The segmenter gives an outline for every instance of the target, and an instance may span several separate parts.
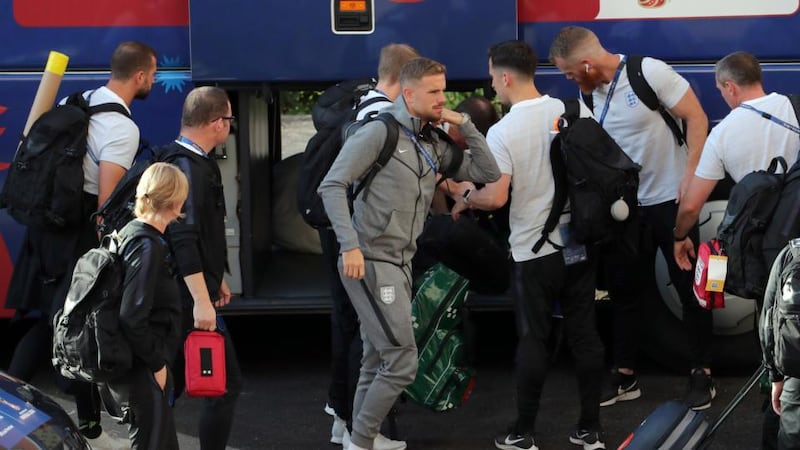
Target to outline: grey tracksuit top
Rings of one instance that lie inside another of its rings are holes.
[[[355,199],[351,218],[347,197],[347,189],[366,173],[378,157],[387,135],[383,122],[377,120],[364,125],[346,141],[340,153],[318,189],[327,213],[343,252],[359,247],[366,259],[382,261],[402,266],[409,264],[416,250],[416,240],[422,229],[435,189],[436,175],[424,155],[415,146],[403,127],[418,136],[421,128],[421,119],[411,117],[401,95],[393,104],[380,112],[390,112],[400,125],[397,148],[388,163],[374,178],[370,186]],[[486,183],[495,182],[500,176],[500,172],[484,138],[470,120],[459,126],[470,152],[464,154],[463,162],[455,175],[455,179]],[[449,165],[453,151],[459,151],[433,133],[427,140],[416,139],[434,160],[437,171],[444,171]]]

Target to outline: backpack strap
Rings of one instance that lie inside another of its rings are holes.
[[[381,113],[374,117],[377,120],[383,122],[386,127],[387,133],[386,139],[377,159],[362,178],[364,180],[352,191],[351,199],[355,199],[360,192],[364,190],[364,200],[368,195],[368,188],[375,176],[390,160],[397,146],[399,131],[399,127],[396,121],[392,115],[388,113]]]
[[[132,120],[131,116],[128,110],[120,104],[115,102],[110,102],[92,106],[88,106],[88,102],[86,102],[87,106],[86,107],[87,112],[90,116],[98,113],[107,112],[115,112],[123,115]],[[99,158],[87,147],[87,151],[86,153],[94,163],[95,165],[99,166]],[[83,98],[82,94],[78,95]],[[138,155],[138,148],[137,153]]]
[[[582,91],[580,91],[580,95],[581,99],[586,106],[587,106],[589,110],[593,112],[594,110],[593,97],[592,93],[586,93]]]
[[[384,102],[392,104],[392,101],[387,97],[382,95],[380,96],[374,97],[364,101],[358,104],[355,109],[355,116],[361,111],[367,107],[377,103]]]
[[[554,180],[555,188],[554,196],[551,208],[542,231],[542,235],[532,248],[533,253],[538,253],[541,249],[545,242],[550,242],[554,247],[558,248],[562,247],[549,240],[549,234],[555,230],[565,206],[568,198],[567,172],[561,149],[561,143],[562,139],[561,132],[561,125],[559,125],[559,134],[554,137],[551,143],[550,150],[550,158]],[[561,116],[567,120],[567,123],[576,119],[580,116],[580,108],[578,99],[569,99],[564,102],[565,106],[565,113]]]
[[[649,109],[659,112],[668,127],[674,135],[679,146],[683,146],[686,141],[683,127],[678,125],[674,118],[660,102],[655,92],[645,78],[642,69],[643,56],[628,56],[627,65],[627,73],[630,85],[636,95]]]

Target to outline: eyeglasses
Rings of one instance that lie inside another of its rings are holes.
[[[233,126],[236,122],[236,117],[234,116],[224,116],[220,117],[216,120],[226,120],[230,121],[230,125]]]

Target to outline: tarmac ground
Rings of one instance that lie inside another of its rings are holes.
[[[239,401],[229,449],[336,450],[337,446],[329,443],[331,418],[323,412],[329,378],[329,321],[327,315],[228,316],[227,321],[236,345],[245,378],[245,387]],[[477,370],[476,386],[469,401],[459,409],[443,413],[437,413],[407,401],[399,405],[396,418],[398,435],[407,441],[410,450],[472,450],[494,448],[492,438],[514,419],[515,395],[513,372],[514,332],[511,312],[484,312],[474,315],[475,335],[474,357]],[[639,375],[643,394],[641,398],[601,409],[601,418],[606,434],[607,449],[616,448],[641,421],[662,402],[682,396],[687,385],[687,376],[665,369],[652,360],[641,360]],[[568,349],[562,349],[554,361],[545,386],[537,426],[536,442],[541,450],[578,448],[567,441],[577,419],[576,385]],[[755,387],[720,429],[711,449],[759,449],[760,444],[763,395]],[[180,398],[174,411],[182,449],[199,449],[196,426],[202,399]],[[716,372],[717,397],[706,414],[712,421],[756,368],[752,366]],[[45,360],[33,384],[54,397],[75,417],[74,403],[54,386],[50,369]],[[0,361],[6,368],[18,330],[0,321]],[[126,437],[126,429],[105,416],[104,427],[112,436]]]

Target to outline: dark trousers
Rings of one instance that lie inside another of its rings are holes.
[[[230,435],[237,400],[242,390],[243,381],[242,374],[231,335],[222,318],[218,316],[217,329],[223,334],[225,345],[226,393],[220,397],[211,397],[203,399],[203,407],[198,426],[198,433],[201,450],[225,450]],[[179,375],[175,377],[175,395],[182,393],[185,387],[185,357],[182,344],[173,366],[175,368],[174,373]],[[192,307],[193,301],[184,297],[184,326],[188,333],[192,329],[193,319]]]
[[[361,340],[358,316],[341,281],[337,264],[339,256],[339,245],[334,232],[330,229],[318,229],[325,263],[331,288],[332,307],[331,314],[331,336],[332,376],[328,391],[329,403],[339,417],[351,424],[353,403],[361,365],[362,349],[363,345]]]
[[[179,448],[173,413],[169,403],[168,393],[173,389],[173,373],[168,369],[167,381],[164,391],[159,387],[151,370],[144,366],[133,367],[130,372],[120,379],[115,381],[108,386],[116,402],[121,405],[125,415],[123,420],[128,423],[129,437],[133,450],[170,450]]]
[[[692,368],[701,367],[710,367],[711,360],[712,320],[711,311],[700,308],[692,292],[693,271],[683,271],[677,265],[674,258],[674,228],[677,206],[673,200],[656,205],[640,207],[626,234],[629,245],[607,245],[602,249],[604,277],[611,298],[614,314],[614,366],[634,369],[639,339],[639,326],[648,318],[641,317],[639,305],[646,288],[642,283],[642,267],[652,268],[656,250],[660,249],[666,261],[670,278],[682,302],[683,324],[688,337]],[[699,231],[696,225],[688,235],[696,245],[699,239]]]
[[[581,429],[600,430],[599,411],[603,365],[604,348],[597,333],[594,300],[596,273],[591,262],[565,266],[562,254],[558,252],[544,257],[513,264],[513,293],[519,342],[516,355],[517,400],[518,416],[516,427],[518,432],[534,432],[535,422],[548,366],[547,342],[551,327],[551,319],[555,301],[560,303],[564,319],[564,330],[575,361],[580,401],[580,414],[577,427]]]

